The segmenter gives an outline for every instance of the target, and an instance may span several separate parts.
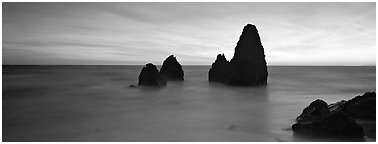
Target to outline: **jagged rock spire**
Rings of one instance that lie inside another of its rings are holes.
[[[174,56],[175,55],[171,55],[165,60],[164,60],[163,64],[160,70],[160,73],[163,79],[172,80],[184,80],[184,72],[181,65]]]
[[[209,71],[209,81],[213,81],[220,82],[231,85],[241,86],[245,86],[266,85],[268,75],[265,57],[264,49],[261,43],[260,37],[257,30],[255,26],[251,24],[247,24],[244,28],[235,48],[235,52],[233,57],[229,63],[225,58],[224,55],[218,55],[216,60]]]

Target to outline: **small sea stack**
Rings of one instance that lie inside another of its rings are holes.
[[[149,63],[145,65],[141,71],[141,72],[138,78],[139,80],[138,86],[146,86],[157,87],[166,86],[166,81],[164,81],[161,77],[159,72],[155,65],[151,64],[153,63]]]
[[[164,80],[172,80],[183,81],[184,79],[184,72],[181,65],[174,56],[175,55],[170,55],[169,57],[165,59],[162,66],[160,70],[160,74]]]
[[[210,82],[218,82],[227,84],[229,79],[230,79],[231,75],[233,71],[230,68],[230,64],[225,57],[224,54],[218,54],[216,59],[214,63],[212,65],[210,69],[208,74],[208,78]]]
[[[239,86],[253,86],[266,85],[268,76],[267,65],[265,58],[264,49],[261,43],[260,37],[257,30],[256,26],[251,24],[247,24],[244,28],[239,40],[235,49],[234,55],[231,61],[227,61],[224,55],[218,54],[217,58],[213,64],[209,71],[208,77],[210,82],[219,82],[224,83],[228,85]]]

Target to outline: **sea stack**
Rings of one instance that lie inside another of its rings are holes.
[[[145,65],[141,71],[141,72],[138,78],[139,80],[138,86],[148,86],[157,87],[166,86],[166,82],[162,79],[158,70],[155,65],[151,64],[153,63],[149,63]]]
[[[218,54],[217,58],[210,69],[208,77],[210,82],[219,82],[224,83],[228,85],[239,86],[253,86],[266,85],[268,76],[267,65],[265,58],[264,49],[261,43],[260,37],[257,30],[255,26],[251,24],[247,24],[244,28],[239,40],[235,49],[234,55],[231,61],[227,61],[224,55]]]
[[[160,73],[163,79],[168,80],[174,80],[183,81],[184,79],[184,72],[181,65],[174,56],[175,55],[170,55],[169,57],[165,59],[162,66],[160,70]]]

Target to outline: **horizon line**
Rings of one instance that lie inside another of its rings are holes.
[[[142,66],[146,64],[144,64],[2,64],[2,66]],[[377,66],[375,65],[266,65],[269,66]],[[181,66],[211,66],[211,63],[210,65],[200,64],[186,64]],[[157,64],[153,64],[157,66],[162,66],[162,64],[156,65]]]

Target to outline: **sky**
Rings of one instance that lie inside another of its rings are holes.
[[[218,54],[224,53],[228,61],[233,57],[234,49],[244,26],[249,23],[256,25],[264,48],[268,65],[376,65],[376,6],[375,2],[355,3],[292,3],[259,3],[255,2],[243,3],[184,3],[180,2],[172,3],[133,3],[129,2],[119,3],[7,3],[2,2],[2,64],[24,64],[81,65],[85,64],[116,65],[143,65],[150,62],[160,66],[164,59],[173,54],[182,65],[211,65]]]

